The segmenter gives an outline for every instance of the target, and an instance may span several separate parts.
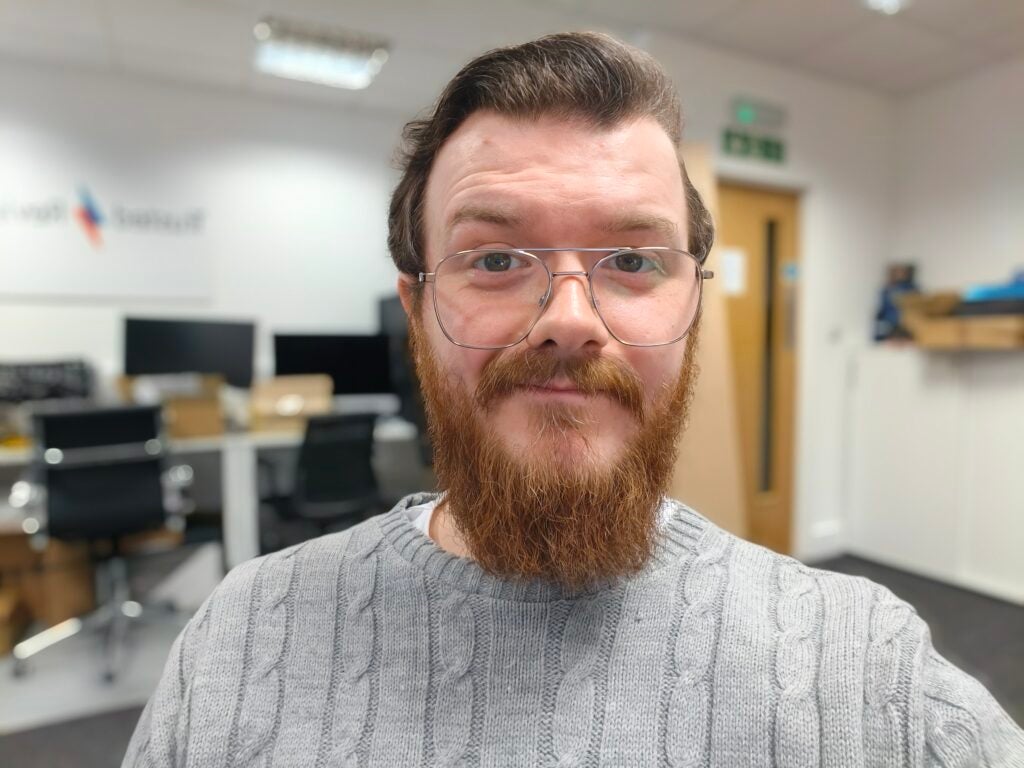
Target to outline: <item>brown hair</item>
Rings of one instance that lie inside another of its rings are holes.
[[[681,140],[682,124],[678,93],[662,68],[651,56],[601,33],[565,33],[550,35],[528,43],[492,50],[472,60],[449,82],[429,114],[405,124],[399,165],[402,175],[390,202],[388,247],[399,271],[414,275],[425,270],[423,226],[424,197],[431,166],[442,145],[472,113],[484,109],[515,118],[532,118],[544,114],[585,121],[597,128],[611,128],[633,118],[652,117],[661,125],[678,149]],[[713,242],[714,228],[710,215],[679,158],[689,214],[689,250],[703,262]]]

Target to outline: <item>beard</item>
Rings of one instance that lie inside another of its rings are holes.
[[[610,357],[589,355],[565,360],[535,348],[513,355],[497,355],[486,364],[475,392],[470,395],[458,378],[444,372],[416,320],[410,322],[410,345],[422,389],[439,488],[445,493],[446,511],[475,562],[487,572],[504,578],[548,580],[574,589],[638,572],[651,556],[657,540],[659,507],[677,458],[679,438],[685,426],[698,372],[695,360],[699,317],[687,337],[682,369],[650,407],[645,407],[643,381],[628,364]],[[630,413],[637,426],[613,462],[599,462],[588,449],[581,460],[579,448],[587,449],[587,432],[593,425],[585,407],[549,403],[529,408],[529,427],[535,439],[527,451],[512,452],[495,433],[487,418],[502,401],[519,391],[547,383],[557,377],[568,378],[583,395],[607,397]]]

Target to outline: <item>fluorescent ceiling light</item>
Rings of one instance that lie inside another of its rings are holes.
[[[863,0],[865,5],[870,9],[886,15],[894,15],[904,9],[909,4],[909,0]]]
[[[255,25],[253,33],[257,43],[254,65],[260,72],[281,77],[347,89],[363,89],[369,86],[388,58],[388,45],[385,41],[338,30],[324,30],[305,27],[276,18],[265,18]]]

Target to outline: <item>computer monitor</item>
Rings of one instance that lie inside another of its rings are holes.
[[[310,335],[276,334],[274,340],[276,375],[327,374],[333,379],[335,395],[385,394],[393,392],[390,369],[388,337],[384,335]]]
[[[184,373],[221,374],[231,386],[247,388],[252,382],[255,324],[246,322],[232,322],[125,318],[125,374],[130,376]]]

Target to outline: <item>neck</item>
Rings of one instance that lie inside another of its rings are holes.
[[[469,559],[473,559],[471,553],[454,525],[448,510],[448,504],[446,500],[442,500],[435,508],[429,522],[428,531],[429,536],[438,547],[452,555]]]

